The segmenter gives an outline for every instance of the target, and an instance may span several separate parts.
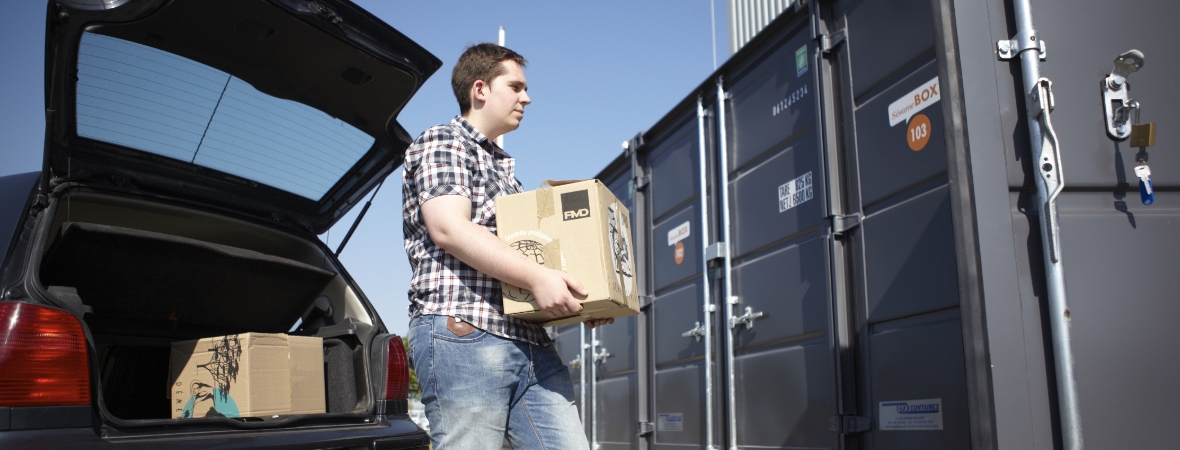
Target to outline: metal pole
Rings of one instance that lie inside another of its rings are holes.
[[[498,35],[498,46],[504,47],[506,42],[505,37],[505,30],[503,26],[500,25]],[[495,140],[496,144],[502,149],[504,148],[504,136],[500,134]]]
[[[586,378],[586,352],[587,348],[586,339],[586,328],[584,323],[579,325],[580,338],[579,353],[577,359],[579,361],[580,399],[581,419],[584,431],[585,433],[586,399],[586,383],[588,382]]]
[[[1036,150],[1034,169],[1038,171],[1037,184],[1041,234],[1046,272],[1046,281],[1055,367],[1057,376],[1057,389],[1063,447],[1068,450],[1082,450],[1083,441],[1071,344],[1069,312],[1066,298],[1059,235],[1059,227],[1056,200],[1064,185],[1061,173],[1058,143],[1049,118],[1052,100],[1051,84],[1039,74],[1039,39],[1033,27],[1030,0],[1013,0],[1014,14],[1017,27],[1016,47],[1020,57],[1024,92],[1029,121],[1030,142]]]
[[[587,362],[591,364],[591,381],[592,385],[591,394],[591,449],[598,450],[600,446],[597,440],[597,401],[596,368],[598,362],[595,350],[601,345],[597,337],[598,329],[591,329],[591,339],[592,345],[590,354],[590,358]]]
[[[701,264],[703,299],[704,346],[706,423],[706,449],[712,450],[716,448],[713,444],[713,380],[712,357],[712,327],[711,313],[714,307],[710,300],[710,291],[708,267],[708,260],[703,255],[709,244],[708,221],[708,197],[706,144],[705,115],[701,97],[698,96],[697,106],[699,137],[699,146],[700,220]]]
[[[726,249],[724,256],[724,294],[723,303],[726,316],[727,332],[726,343],[727,390],[728,402],[729,450],[737,450],[736,388],[734,360],[735,349],[734,345],[735,333],[733,306],[737,303],[732,293],[732,264],[729,251],[729,242],[732,242],[730,231],[730,217],[728,183],[729,183],[726,126],[725,115],[726,95],[722,78],[717,79],[717,102],[719,139],[721,224],[722,237],[725,241]]]

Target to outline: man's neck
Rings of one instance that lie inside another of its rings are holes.
[[[506,133],[502,132],[498,133],[491,129],[474,110],[472,110],[462,116],[469,124],[490,141],[494,142],[497,138]]]

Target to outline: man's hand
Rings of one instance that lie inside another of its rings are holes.
[[[582,284],[566,273],[539,265],[531,259],[509,246],[493,234],[470,220],[471,206],[470,199],[456,195],[446,195],[429,199],[421,205],[422,215],[430,237],[436,244],[457,258],[483,273],[507,283],[527,289],[533,294],[546,316],[552,318],[570,316],[582,311],[582,306],[573,295],[587,296],[588,292]]]
[[[530,284],[526,287],[532,293],[541,309],[550,318],[557,318],[570,316],[581,312],[583,308],[576,297],[574,297],[574,293],[584,297],[589,293],[584,286],[570,275],[560,271],[541,267],[530,279]]]
[[[614,323],[614,318],[607,318],[605,319],[593,319],[584,323],[591,329],[601,326]]]

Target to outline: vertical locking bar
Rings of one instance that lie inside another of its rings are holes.
[[[579,365],[580,393],[580,398],[581,420],[584,433],[586,422],[585,417],[587,412],[586,395],[586,385],[588,381],[586,377],[586,366],[585,361],[587,361],[586,354],[587,347],[586,338],[586,328],[584,324],[579,324],[580,343],[579,346],[579,358],[581,362]]]
[[[721,238],[727,242],[734,242],[731,234],[729,196],[728,188],[729,180],[726,126],[725,108],[727,103],[727,95],[724,89],[724,79],[719,77],[716,84],[717,90],[717,120],[719,147],[720,195]],[[734,358],[734,334],[738,331],[733,327],[726,327],[727,331],[725,342],[726,386],[728,405],[729,450],[737,450],[737,418]],[[732,271],[731,252],[726,252],[724,259],[724,299],[725,323],[732,323],[734,316],[733,308],[737,305],[728,299],[733,299],[732,288]]]
[[[591,366],[591,411],[591,449],[595,450],[601,448],[598,442],[597,413],[597,362],[593,356],[600,345],[598,338],[598,329],[595,328],[591,330],[591,339],[590,358],[583,361],[589,362]]]
[[[706,449],[711,450],[715,449],[713,433],[714,429],[713,420],[714,416],[713,393],[712,328],[710,290],[708,269],[709,261],[701,254],[701,280],[703,292],[704,350],[705,386]],[[699,167],[700,227],[701,253],[709,246],[708,189],[706,138],[705,114],[702,97],[698,95],[697,106],[699,145],[698,151]]]
[[[1060,428],[1063,446],[1067,450],[1082,450],[1083,440],[1072,354],[1070,326],[1065,292],[1056,200],[1064,185],[1061,175],[1058,142],[1049,117],[1052,106],[1051,84],[1039,74],[1039,54],[1022,48],[1020,54],[1023,90],[1030,98],[1025,102],[1029,119],[1029,138],[1035,152],[1037,176],[1037,196],[1041,214],[1040,220],[1053,350],[1057,381],[1057,395],[1060,414]],[[1018,36],[1022,39],[1037,40],[1033,26],[1030,0],[1014,0],[1013,4]]]

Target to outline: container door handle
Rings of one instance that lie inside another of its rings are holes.
[[[743,324],[745,325],[747,330],[752,329],[754,321],[764,316],[764,312],[753,312],[751,307],[746,307],[743,315],[731,318],[730,327],[732,329],[739,327]]]
[[[695,328],[681,334],[682,337],[690,337],[694,338],[699,343],[704,333],[704,329],[699,321],[695,323]]]

